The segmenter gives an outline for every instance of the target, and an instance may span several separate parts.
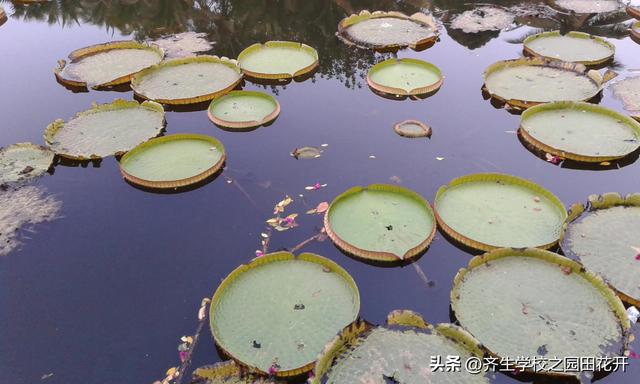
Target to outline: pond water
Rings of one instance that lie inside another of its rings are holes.
[[[536,29],[522,25],[507,31],[468,35],[447,28],[450,17],[471,7],[463,1],[394,0],[274,1],[249,0],[227,1],[117,1],[68,0],[26,5],[0,1],[10,18],[0,29],[0,117],[0,146],[27,141],[41,144],[44,128],[56,118],[67,119],[95,102],[104,103],[117,98],[132,99],[132,92],[96,91],[75,94],[57,83],[52,73],[57,61],[74,49],[111,40],[152,38],[185,31],[205,32],[214,45],[210,53],[233,57],[252,43],[270,40],[295,40],[317,48],[321,65],[311,79],[280,86],[260,86],[247,81],[242,89],[267,91],[277,98],[283,110],[274,124],[249,132],[227,132],[208,122],[206,111],[167,112],[167,133],[195,133],[215,136],[226,146],[227,168],[212,182],[194,190],[177,194],[158,194],[141,191],[124,182],[113,157],[85,166],[56,165],[54,175],[47,175],[35,183],[62,202],[61,218],[34,227],[35,233],[21,231],[22,245],[0,261],[0,382],[13,383],[149,383],[162,378],[167,368],[178,365],[179,337],[194,333],[197,310],[203,297],[210,297],[220,282],[236,266],[253,258],[275,203],[289,195],[295,198],[286,213],[299,212],[299,227],[272,235],[269,250],[290,248],[313,235],[323,226],[321,216],[303,214],[321,202],[331,200],[350,186],[394,182],[414,190],[432,202],[438,187],[459,176],[479,172],[501,172],[527,178],[551,190],[568,206],[593,194],[614,191],[622,193],[640,192],[639,163],[633,160],[594,169],[554,165],[527,151],[515,134],[520,118],[482,99],[482,73],[493,61],[520,57],[523,38]],[[424,59],[440,67],[445,77],[443,88],[425,100],[392,101],[378,96],[369,89],[364,78],[369,67],[389,56],[346,46],[334,36],[338,22],[347,15],[364,9],[398,10],[407,13],[430,10],[445,23],[438,43],[421,53],[403,49],[397,56]],[[469,261],[471,255],[455,247],[439,233],[428,251],[414,265],[392,268],[370,266],[343,255],[330,241],[312,242],[303,248],[335,260],[355,278],[361,293],[361,317],[380,324],[392,309],[410,309],[422,314],[430,323],[449,322],[449,294],[454,274]],[[624,76],[640,72],[640,46],[629,39],[623,27],[609,25],[612,21],[560,16],[554,21],[541,17],[528,19],[543,28],[577,29],[606,36],[617,46],[615,69]],[[431,139],[406,139],[395,134],[393,124],[408,119],[422,120],[434,129]],[[207,328],[195,352],[193,368],[221,360]],[[635,383],[640,375],[640,360],[631,359],[627,373],[617,373],[600,380],[604,383]],[[289,154],[298,147],[327,145],[319,159],[297,160]],[[606,89],[601,104],[622,111],[622,105]],[[519,1],[484,1],[509,6],[536,3]],[[495,383],[516,382],[511,378],[498,374]],[[414,266],[418,266],[433,283],[427,284]],[[304,189],[317,183],[327,185],[317,190]]]

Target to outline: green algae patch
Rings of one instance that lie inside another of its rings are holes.
[[[216,124],[223,127],[235,129],[245,129],[257,127],[268,123],[276,119],[280,111],[280,105],[274,97],[265,93],[253,91],[233,91],[227,94],[213,100],[208,109],[208,115],[210,120]]]
[[[313,71],[318,66],[319,60],[317,51],[308,45],[296,42],[286,41],[268,41],[263,44],[257,43],[246,48],[238,55],[238,61],[243,73],[252,78],[265,79],[286,79],[298,77]]]
[[[373,66],[369,71],[367,75],[367,81],[370,87],[376,91],[385,94],[397,96],[401,96],[424,95],[436,92],[442,85],[444,78],[439,68],[432,64],[418,59],[397,59],[393,58],[379,63]]]
[[[579,32],[570,32],[563,34],[559,31],[551,31],[538,34],[528,37],[524,42],[524,53],[531,56],[538,56],[553,60],[558,60],[568,62],[580,63],[589,66],[597,66],[612,60],[615,53],[615,46],[602,38]]]
[[[55,154],[50,150],[44,147],[30,143],[18,143],[0,149],[0,186],[21,184],[35,179],[45,174],[53,164]]]

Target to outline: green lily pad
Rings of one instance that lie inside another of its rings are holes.
[[[615,53],[615,46],[601,38],[580,32],[570,32],[563,34],[559,31],[551,31],[538,34],[528,37],[524,42],[524,52],[531,56],[540,56],[548,59],[579,63],[586,65],[599,65],[612,60]]]
[[[205,135],[189,134],[175,134],[154,139],[140,145],[123,156],[120,162],[120,168],[124,178],[136,185],[156,189],[171,189],[184,187],[203,181],[217,172],[222,166],[225,160],[225,151],[223,145],[217,139]]]
[[[559,359],[559,364],[553,371],[550,362],[537,373],[579,376],[578,368],[585,368],[580,364],[572,370],[564,358],[582,356],[600,358],[622,356],[626,349],[630,324],[623,305],[612,290],[597,276],[584,270],[583,266],[569,259],[547,251],[536,249],[500,249],[473,258],[466,269],[461,269],[456,276],[451,294],[451,308],[460,325],[474,336],[493,354],[502,358]]]
[[[610,193],[601,196],[597,195],[589,196],[588,205],[576,204],[571,207],[569,217],[564,227],[563,234],[560,244],[565,255],[577,260],[589,270],[601,275],[619,295],[623,301],[635,306],[640,306],[640,262],[637,258],[640,253],[640,194],[633,194],[623,198],[618,193]]]
[[[626,78],[611,85],[612,90],[615,98],[621,100],[624,105],[624,109],[631,113],[633,118],[640,121],[640,76]]]
[[[423,95],[435,92],[441,87],[444,79],[442,74],[439,68],[432,64],[421,60],[413,59],[397,59],[393,58],[379,63],[373,66],[369,71],[367,77],[367,81],[370,87],[377,91],[387,94],[400,96],[417,95]]]
[[[56,78],[63,84],[72,86],[93,88],[113,86],[128,83],[133,75],[144,69],[152,66],[161,62],[164,56],[164,52],[156,46],[146,44],[133,41],[118,41],[95,45],[76,50],[69,54],[70,63],[63,60],[59,60],[59,67],[54,70]]]
[[[243,372],[242,367],[232,360],[231,360],[197,368],[193,373],[193,382],[196,382],[208,384],[285,384],[286,382],[258,376],[254,374]]]
[[[372,261],[393,262],[410,259],[418,255],[428,247],[434,237],[436,226],[434,214],[429,204],[420,195],[406,188],[390,185],[374,184],[366,187],[353,187],[335,198],[325,214],[324,224],[326,232],[337,246],[349,253],[361,258]]]
[[[236,61],[223,57],[202,55],[183,58],[170,59],[140,72],[132,78],[131,86],[137,96],[164,104],[173,105],[193,104],[206,101],[228,92],[237,86],[243,78]]]
[[[276,370],[276,376],[292,376],[301,374],[311,369],[320,351],[338,332],[357,318],[360,304],[359,293],[354,281],[341,267],[326,258],[305,252],[297,257],[287,252],[279,252],[257,258],[233,271],[220,285],[213,296],[210,312],[211,331],[219,347],[228,355],[241,364],[262,373]]]
[[[255,127],[272,122],[278,115],[280,111],[280,106],[276,99],[272,96],[261,92],[249,91],[234,91],[213,100],[210,105],[208,111],[208,115],[211,121],[220,126],[231,128],[243,129]]]
[[[490,6],[482,6],[475,9],[466,11],[456,16],[451,22],[451,28],[461,30],[466,33],[476,33],[488,31],[499,31],[508,27],[513,24],[516,15],[502,8]]]
[[[140,104],[136,101],[129,101],[118,99],[111,103],[98,105],[94,103],[92,109],[80,112],[66,123],[61,119],[56,120],[45,129],[44,138],[47,145],[57,154],[66,158],[80,160],[97,159],[113,155],[119,155],[152,138],[157,136],[163,131],[165,124],[163,108],[159,104],[147,101]]]
[[[0,148],[0,185],[18,184],[38,178],[47,172],[52,165],[55,154],[48,149],[41,146],[29,143],[17,143],[4,148]]]
[[[578,14],[607,13],[621,10],[624,6],[620,1],[616,0],[554,0],[555,5],[561,9],[574,12]]]
[[[480,250],[488,250],[504,247],[528,247],[549,248],[557,243],[562,225],[567,215],[562,202],[550,192],[535,183],[511,175],[495,174],[473,174],[454,179],[448,185],[440,187],[436,195],[434,206],[439,226],[446,234],[464,245]]]
[[[284,79],[297,77],[308,73],[315,69],[318,65],[318,55],[315,49],[305,44],[287,41],[269,41],[263,44],[256,43],[246,48],[239,54],[238,59],[240,66],[245,74],[253,78],[272,79]]]

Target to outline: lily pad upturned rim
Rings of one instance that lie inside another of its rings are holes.
[[[438,28],[425,13],[417,12],[409,16],[403,13],[395,11],[376,11],[372,12],[368,10],[362,10],[360,13],[351,15],[341,20],[338,25],[338,30],[336,34],[340,40],[347,44],[366,49],[383,50],[395,50],[408,47],[414,50],[418,50],[436,42],[439,36]],[[360,22],[377,18],[388,18],[397,18],[411,21],[423,25],[432,29],[433,35],[410,44],[393,44],[374,46],[368,45],[361,42],[351,40],[346,32],[348,28]]]
[[[116,41],[98,44],[80,48],[71,52],[68,56],[72,63],[81,60],[86,57],[113,50],[122,49],[139,49],[152,51],[159,55],[161,61],[164,57],[164,51],[156,45],[138,42],[133,40],[128,40],[124,41]],[[59,66],[54,69],[54,74],[57,80],[64,85],[75,87],[87,87],[87,83],[70,79],[63,77],[62,72],[67,65],[66,60],[59,60]],[[135,74],[140,73],[140,71],[122,76],[109,82],[97,85],[98,88],[115,86],[129,83]]]
[[[436,92],[442,86],[444,79],[441,71],[438,67],[431,63],[423,60],[410,58],[391,58],[378,63],[369,69],[367,76],[367,84],[373,89],[384,94],[400,96],[414,96],[430,94]],[[403,89],[394,87],[387,86],[374,82],[371,78],[372,73],[388,66],[401,64],[403,63],[408,63],[421,66],[433,72],[438,75],[439,80],[434,83],[407,91]]]
[[[281,110],[280,104],[275,97],[264,92],[243,90],[239,90],[237,91],[232,91],[212,100],[207,110],[207,113],[210,120],[217,125],[228,128],[241,129],[257,127],[269,123],[277,118]],[[275,107],[273,111],[259,121],[229,121],[216,117],[212,111],[215,106],[226,98],[233,97],[241,97],[243,96],[250,96],[264,98],[274,103]]]
[[[341,249],[358,258],[368,261],[387,263],[407,262],[419,255],[429,247],[435,235],[437,227],[435,213],[428,201],[417,193],[407,188],[394,185],[384,184],[372,184],[365,187],[357,186],[350,188],[333,199],[325,213],[324,218],[324,228],[327,234],[334,243]],[[404,255],[398,255],[388,252],[366,250],[355,246],[342,239],[331,227],[329,219],[330,212],[337,202],[348,197],[359,193],[366,190],[391,192],[398,193],[415,200],[424,205],[434,221],[433,228],[426,238],[419,244],[413,248],[408,250]]]
[[[8,18],[6,13],[3,7],[0,6],[0,25],[4,24],[4,22],[6,22]]]
[[[39,171],[32,177],[38,177],[42,175],[48,171],[53,165],[56,155],[50,148],[40,145],[29,142],[22,142],[9,145],[5,147],[0,147],[0,159],[4,153],[6,153],[16,149],[28,149],[41,152],[44,154],[46,154],[49,159],[47,168],[39,170],[37,169],[33,171]]]
[[[537,150],[546,152],[559,157],[581,162],[593,162],[598,163],[606,161],[621,159],[636,151],[638,147],[635,150],[620,156],[592,156],[563,151],[546,144],[533,137],[526,129],[523,124],[526,119],[534,114],[551,110],[561,109],[578,108],[592,112],[602,114],[622,121],[627,125],[633,127],[636,133],[636,137],[640,140],[640,123],[630,117],[608,108],[590,103],[583,102],[561,101],[541,104],[528,109],[522,113],[520,126],[518,132],[526,142]]]
[[[217,346],[228,356],[238,364],[249,369],[251,371],[266,375],[267,373],[255,367],[250,366],[239,360],[228,351],[228,347],[218,342],[219,338],[214,328],[216,303],[218,303],[226,288],[235,281],[238,276],[247,271],[268,263],[293,260],[299,260],[317,264],[329,269],[338,275],[347,282],[354,294],[354,306],[357,310],[351,322],[352,324],[358,319],[358,315],[360,308],[360,296],[359,291],[354,279],[348,272],[335,262],[325,257],[312,253],[302,253],[297,256],[289,252],[282,251],[268,254],[252,259],[249,263],[240,265],[229,274],[220,284],[217,288],[212,298],[209,311],[209,324],[212,335]],[[277,377],[294,377],[309,372],[316,365],[316,359],[303,366],[289,370],[278,370],[275,375]]]
[[[587,203],[576,203],[571,206],[567,217],[561,229],[560,240],[559,244],[565,256],[575,259],[579,262],[579,257],[572,252],[566,241],[566,236],[569,225],[576,221],[584,214],[603,209],[607,209],[619,206],[630,207],[640,207],[640,193],[634,193],[623,196],[615,192],[610,192],[601,195],[595,194],[588,196]],[[633,298],[615,288],[613,285],[609,284],[610,287],[618,296],[624,302],[640,308],[640,298]]]
[[[135,95],[142,99],[154,101],[161,104],[170,105],[176,105],[195,104],[210,100],[216,97],[224,94],[234,89],[243,80],[243,75],[236,60],[225,57],[221,57],[209,55],[201,55],[165,60],[155,65],[142,70],[134,75],[131,80],[131,87]],[[236,71],[239,75],[237,80],[225,88],[208,94],[187,98],[165,99],[147,97],[143,92],[139,90],[139,86],[144,77],[149,75],[164,68],[169,67],[177,66],[192,63],[218,63],[226,66]]]
[[[436,193],[433,204],[433,208],[438,226],[445,234],[454,240],[464,245],[480,251],[491,251],[502,247],[488,244],[472,239],[454,230],[449,226],[446,223],[439,214],[437,206],[439,200],[447,191],[451,187],[471,182],[503,182],[528,188],[545,197],[563,214],[563,218],[567,217],[566,209],[563,203],[554,194],[543,187],[531,181],[512,175],[496,173],[476,173],[458,177],[452,180],[446,185],[441,186]],[[558,243],[558,239],[548,244],[542,244],[535,247],[541,249],[549,249]]]
[[[640,20],[640,7],[637,7],[629,5],[628,7],[627,5],[626,11],[628,15],[636,19],[636,20]]]
[[[630,34],[633,39],[637,42],[640,43],[640,21],[636,21],[638,22],[633,23],[630,30]]]
[[[399,135],[404,137],[413,138],[430,137],[432,131],[430,127],[426,124],[418,120],[409,119],[396,123],[394,126],[394,131]],[[402,130],[402,125],[412,124],[417,126],[422,129],[422,133],[417,133],[407,132]]]
[[[568,37],[595,41],[597,43],[611,50],[611,54],[604,58],[597,60],[578,61],[577,63],[587,66],[599,66],[612,60],[615,55],[615,46],[603,38],[583,32],[573,31],[563,34],[559,31],[549,31],[530,36],[525,39],[523,43],[523,50],[525,55],[532,57],[541,57],[550,60],[562,61],[562,60],[549,56],[539,54],[528,46],[533,41],[550,37],[555,37],[566,36]]]
[[[274,80],[296,78],[311,72],[319,65],[319,57],[316,49],[304,43],[289,41],[269,41],[262,43],[255,43],[242,50],[238,56],[237,60],[242,72],[247,76],[252,78]],[[292,74],[288,73],[274,74],[255,72],[242,68],[242,59],[254,52],[266,48],[270,48],[272,47],[282,47],[286,48],[299,49],[306,52],[314,58],[314,62],[307,66],[298,70]]]
[[[215,138],[207,135],[197,134],[173,134],[152,139],[139,145],[128,152],[120,159],[119,165],[122,176],[128,181],[139,186],[152,189],[172,189],[185,187],[193,185],[205,180],[216,173],[223,165],[226,159],[225,149],[222,143]],[[206,141],[220,151],[221,155],[220,159],[212,166],[206,170],[196,175],[184,179],[155,181],[147,180],[134,176],[129,173],[124,169],[124,165],[128,159],[137,153],[155,145],[161,144],[170,141],[178,141],[180,140],[197,140]]]

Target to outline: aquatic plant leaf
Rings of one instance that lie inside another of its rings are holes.
[[[224,95],[213,100],[208,109],[208,115],[210,120],[216,124],[223,127],[241,129],[251,128],[266,124],[276,119],[280,112],[280,105],[274,97],[265,93],[252,91],[232,91]]]
[[[524,42],[524,53],[531,56],[540,56],[548,59],[579,63],[590,66],[600,65],[613,59],[615,52],[615,46],[607,41],[599,37],[580,32],[570,32],[563,34],[559,31],[554,31],[550,32],[545,32],[528,37]]]
[[[0,6],[0,26],[4,24],[8,19],[7,15],[3,7]]]
[[[238,56],[238,62],[243,71],[246,75],[254,78],[269,79],[285,79],[297,77],[308,73],[312,71],[318,66],[319,60],[317,51],[308,45],[296,42],[286,41],[268,41],[263,44],[257,43],[245,48]]]
[[[429,203],[416,193],[408,189],[393,185],[375,184],[364,187],[353,187],[335,198],[325,214],[324,227],[329,236],[336,245],[345,251],[360,258],[377,261],[395,262],[410,259],[418,255],[428,247],[432,240],[436,229],[435,217]]]
[[[626,349],[630,325],[623,304],[601,278],[590,272],[585,272],[582,265],[557,254],[538,249],[510,249],[506,248],[493,251],[473,258],[466,269],[461,269],[456,275],[451,293],[451,308],[459,324],[479,340],[492,354],[502,358],[559,359],[560,364],[553,374],[577,376],[576,372],[566,371],[564,357],[581,356],[606,357],[621,356]]]
[[[284,384],[285,382],[279,381],[249,373],[244,373],[239,365],[233,361],[225,361],[214,364],[197,368],[193,373],[193,380],[199,382],[204,381],[205,384]]]
[[[634,77],[629,77],[612,84],[611,88],[615,97],[623,102],[625,110],[630,112],[636,120],[640,120],[640,76],[636,76]]]
[[[306,212],[308,214],[320,214],[326,212],[329,207],[329,203],[325,202],[322,202],[318,204],[316,208],[313,209]]]
[[[451,28],[461,30],[466,33],[477,33],[487,31],[500,31],[510,26],[514,22],[515,16],[514,14],[502,8],[485,6],[483,6],[470,10],[468,10],[454,17],[451,23]]]
[[[211,330],[218,346],[228,355],[243,365],[264,374],[274,370],[277,376],[289,376],[301,374],[311,369],[316,358],[322,347],[344,327],[356,319],[360,303],[358,290],[352,278],[339,266],[326,258],[306,252],[296,257],[286,251],[265,255],[237,268],[220,285],[213,296],[210,313]]]
[[[224,146],[216,139],[210,136],[194,134],[175,134],[154,139],[140,145],[124,155],[120,161],[120,170],[125,179],[137,185],[155,189],[171,189],[185,187],[202,181],[215,174],[222,166],[225,160],[225,153]]]
[[[161,48],[165,53],[165,58],[175,58],[191,56],[201,52],[205,52],[211,50],[214,44],[206,39],[207,33],[185,32],[177,34],[166,36],[156,39],[146,41],[150,44],[154,44]]]
[[[163,131],[165,124],[163,107],[153,102],[144,102],[140,104],[136,101],[129,101],[118,99],[111,103],[98,105],[94,104],[91,109],[81,112],[67,122],[59,119],[50,124],[45,130],[44,139],[49,148],[59,155],[70,159],[83,160],[102,158],[113,155],[119,155],[152,138],[157,136]]]
[[[277,203],[274,208],[274,214],[278,214],[284,212],[285,208],[294,201],[293,200],[290,196],[287,195],[284,199]]]
[[[295,148],[290,154],[297,159],[311,159],[321,157],[322,152],[323,152],[321,148],[310,146],[304,146],[299,148]]]
[[[623,9],[623,4],[617,0],[554,0],[555,5],[565,10],[571,11],[580,14],[604,13],[618,11]]]
[[[640,21],[633,24],[632,25],[630,31],[631,36],[633,39],[635,41],[640,44]]]
[[[394,125],[394,130],[397,134],[401,136],[410,138],[431,137],[432,129],[424,123],[420,121],[416,120],[405,120]]]
[[[29,143],[17,143],[4,148],[0,148],[0,186],[5,185],[19,184],[30,181],[39,177],[46,173],[52,165],[55,154],[50,150],[41,146]]]
[[[377,91],[387,94],[400,96],[415,95],[423,95],[435,92],[441,87],[444,79],[440,70],[435,65],[421,60],[408,58],[400,59],[393,58],[379,63],[373,66],[369,71],[367,75],[367,81],[370,87]]]
[[[626,11],[628,15],[638,20],[640,20],[640,6],[635,6],[629,5],[628,7],[627,5]]]
[[[449,236],[464,245],[480,250],[489,250],[502,247],[512,247],[516,248],[529,247],[548,248],[556,244],[559,238],[562,224],[567,214],[561,201],[550,192],[535,183],[511,175],[495,174],[473,174],[454,179],[448,185],[440,187],[436,195],[434,206],[439,227]]]

